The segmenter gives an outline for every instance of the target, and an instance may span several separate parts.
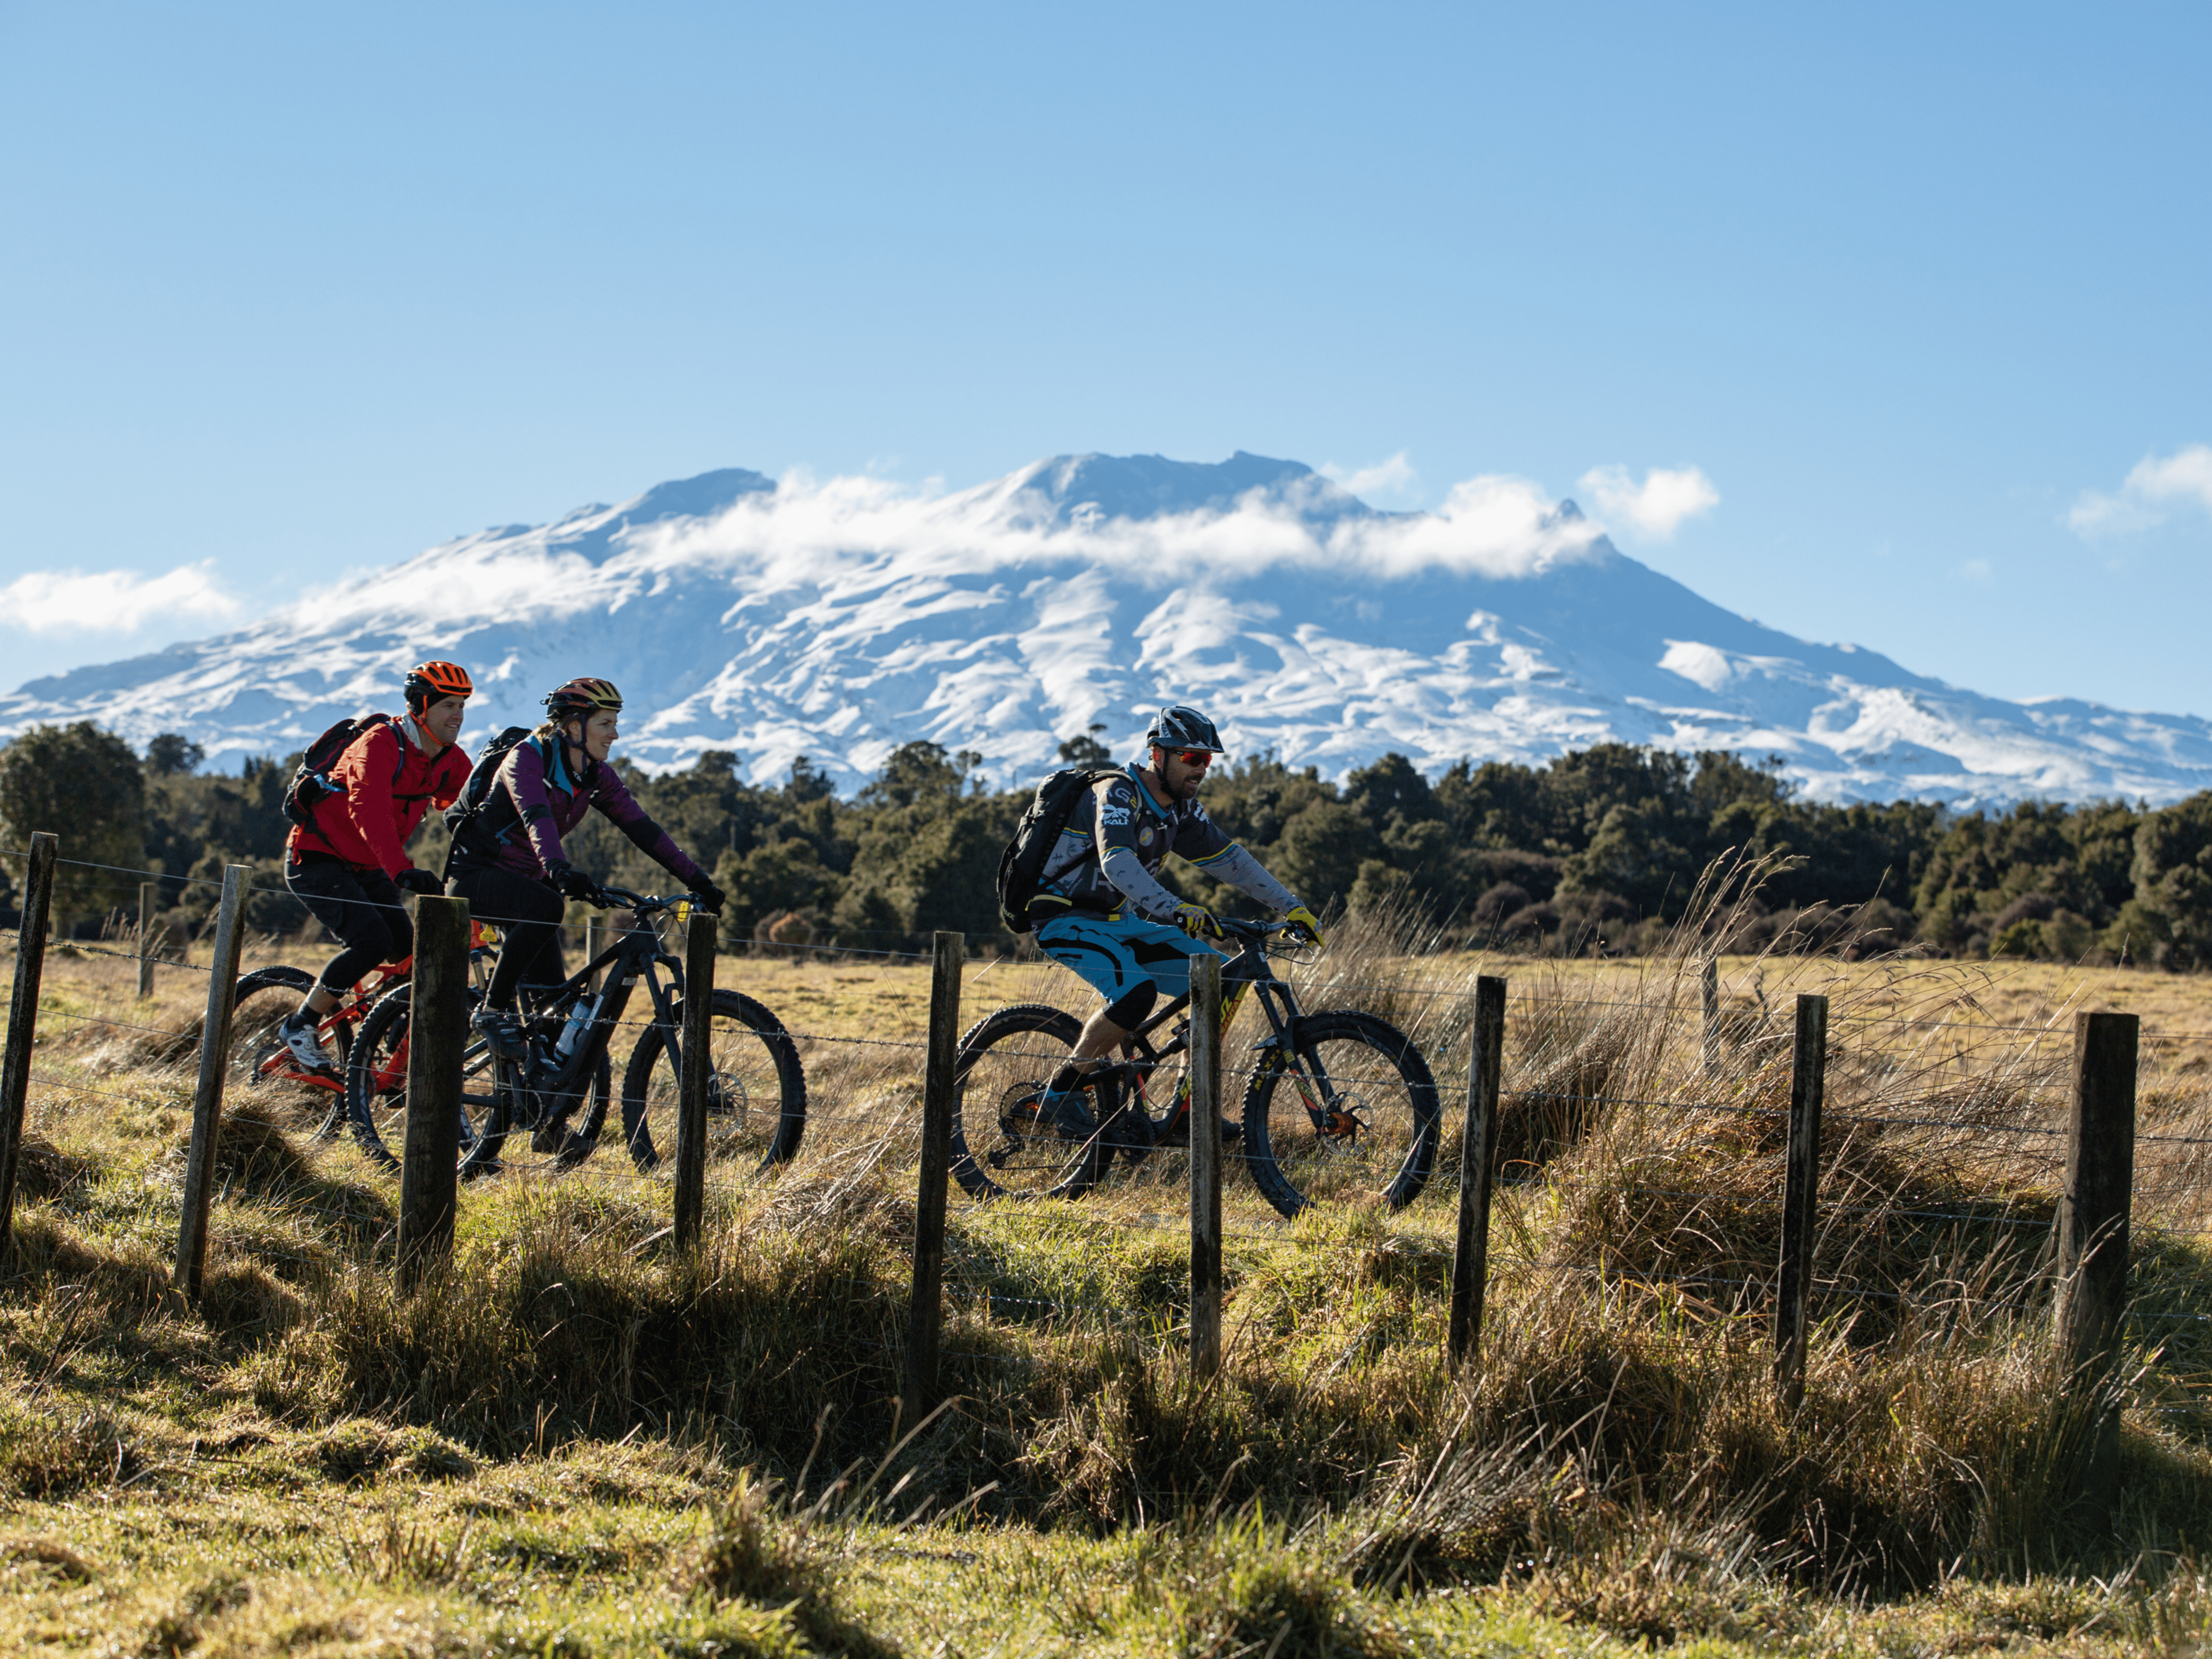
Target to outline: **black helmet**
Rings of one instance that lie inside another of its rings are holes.
[[[1212,721],[1188,706],[1176,705],[1159,708],[1144,739],[1148,747],[1155,746],[1171,750],[1201,750],[1215,754],[1225,754]]]

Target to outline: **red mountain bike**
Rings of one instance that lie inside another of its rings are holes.
[[[344,1072],[356,1030],[379,998],[410,978],[412,956],[378,966],[345,993],[337,1006],[319,1022],[319,1035],[338,1065],[335,1075],[318,1075],[299,1066],[276,1030],[316,982],[316,975],[288,964],[272,964],[242,975],[234,989],[229,1045],[226,1059],[228,1085],[275,1086],[315,1092],[328,1097],[316,1138],[336,1140],[346,1124]],[[488,972],[501,940],[496,930],[471,922],[471,966],[480,975]]]

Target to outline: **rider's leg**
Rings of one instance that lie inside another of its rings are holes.
[[[541,956],[550,943],[557,955],[556,927],[566,909],[559,894],[544,881],[498,867],[478,866],[456,876],[448,884],[449,891],[470,902],[472,916],[501,926],[505,936],[486,995],[486,1006],[492,1011],[513,1012],[520,987],[527,977],[532,982],[545,982],[538,978]]]
[[[279,1033],[300,1063],[315,1070],[334,1070],[335,1061],[320,1041],[318,1027],[345,992],[374,967],[410,950],[412,938],[396,885],[380,872],[362,872],[336,859],[308,854],[287,860],[286,884],[311,915],[339,939],[342,948],[326,964],[299,1008],[279,1026]]]
[[[527,1032],[515,1009],[520,985],[537,972],[543,951],[552,941],[565,907],[560,895],[545,881],[495,866],[477,866],[448,879],[448,892],[469,901],[472,915],[501,927],[505,936],[482,1006],[471,1023],[500,1059],[520,1062],[527,1059]]]

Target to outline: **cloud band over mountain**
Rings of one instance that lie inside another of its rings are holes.
[[[40,720],[94,718],[138,740],[183,730],[221,760],[295,750],[333,718],[391,703],[407,663],[431,654],[464,660],[479,678],[471,732],[533,718],[544,689],[579,672],[613,678],[629,697],[623,751],[654,765],[684,764],[706,748],[734,750],[747,776],[774,782],[804,753],[849,788],[906,740],[976,750],[1000,782],[1032,781],[1063,738],[1101,721],[1115,744],[1133,747],[1150,708],[1171,699],[1208,706],[1233,745],[1338,773],[1398,750],[1433,772],[1462,757],[1536,760],[1604,739],[1775,754],[1808,791],[1827,799],[1918,796],[1965,803],[2121,793],[2168,799],[2212,781],[2212,732],[2196,719],[2133,714],[2075,702],[2002,702],[1913,674],[1872,652],[1810,644],[1736,617],[1618,551],[1594,522],[1522,480],[1484,477],[1455,486],[1434,514],[1382,514],[1305,466],[1241,453],[1215,465],[1137,457],[1060,457],[969,490],[911,489],[871,478],[783,479],[736,470],[663,485],[617,507],[586,507],[550,526],[489,530],[310,599],[230,635],[31,684],[0,702],[0,732]],[[1710,504],[1711,485],[1692,470],[1615,481],[1646,512],[1645,533]]]

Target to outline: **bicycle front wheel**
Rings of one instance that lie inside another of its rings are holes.
[[[797,1048],[776,1016],[760,1003],[735,992],[716,989],[711,1005],[706,1155],[709,1165],[760,1153],[759,1170],[766,1171],[795,1157],[805,1127],[807,1089]],[[623,1123],[632,1157],[640,1171],[649,1172],[674,1158],[681,1091],[678,1048],[683,1038],[680,1004],[676,1012],[677,1045],[668,1042],[669,1031],[657,1023],[647,1028],[633,1050],[623,1081]]]
[[[957,1054],[950,1168],[965,1191],[976,1199],[1079,1197],[1097,1183],[1103,1161],[1100,1118],[1112,1116],[1112,1103],[1097,1100],[1097,1089],[1087,1086],[1060,1103],[1049,1122],[1041,1121],[1042,1097],[1079,1040],[1083,1025],[1070,1014],[1042,1005],[1019,1005],[997,1010],[964,1034]]]
[[[1245,1158],[1255,1184],[1280,1213],[1292,1218],[1310,1204],[1381,1200],[1391,1208],[1403,1207],[1419,1194],[1432,1171],[1439,1135],[1439,1100],[1428,1065],[1408,1037],[1377,1017],[1350,1011],[1328,1011],[1302,1017],[1291,1026],[1288,1045],[1265,1050],[1247,1088],[1243,1108]]]

